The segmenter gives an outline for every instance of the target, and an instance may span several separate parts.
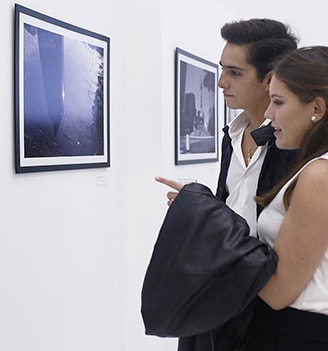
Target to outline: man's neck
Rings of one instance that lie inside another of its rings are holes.
[[[264,114],[265,110],[261,109],[256,109],[258,110],[251,110],[253,111],[247,110],[244,111],[248,119],[249,123],[249,130],[253,130],[257,128],[263,123],[265,119]]]
[[[254,130],[260,127],[263,123],[265,119],[263,116],[262,118],[254,119],[253,120],[249,119],[249,123],[248,127],[250,131]]]
[[[266,110],[270,103],[270,99],[268,95],[263,95],[261,100],[249,106],[245,107],[245,111],[247,118],[248,116],[250,130],[253,130],[257,128],[264,122],[265,118],[265,114]]]

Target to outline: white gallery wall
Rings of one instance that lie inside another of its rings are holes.
[[[1,57],[1,106],[0,151],[1,159],[0,208],[0,351],[51,351],[124,350],[123,342],[125,338],[124,323],[126,265],[127,207],[126,203],[127,185],[125,94],[126,86],[125,76],[126,70],[125,58],[126,42],[125,3],[120,1],[95,1],[91,3],[78,1],[24,0],[20,4],[53,17],[113,38],[111,62],[113,66],[111,81],[111,129],[111,158],[112,168],[101,169],[19,174],[14,174],[13,107],[13,24],[14,16],[13,1],[3,0],[0,5],[2,42]]]
[[[243,1],[195,0],[97,0],[86,2],[75,0],[22,0],[20,4],[64,21],[107,36],[111,37],[110,120],[111,167],[107,169],[96,169],[20,174],[14,173],[14,140],[13,55],[14,1],[2,0],[0,4],[0,24],[2,43],[0,66],[2,81],[0,88],[1,105],[0,152],[1,165],[0,184],[0,351],[128,351],[132,350],[167,351],[176,350],[176,340],[145,336],[140,311],[142,281],[160,225],[167,209],[165,197],[167,189],[153,180],[156,175],[178,178],[196,178],[215,191],[219,162],[194,165],[174,166],[174,49],[178,47],[216,63],[223,45],[219,30],[225,22],[241,18],[270,17],[288,22],[302,38],[301,44],[328,44],[325,32],[325,1],[319,0],[311,2],[311,19],[306,4],[291,5],[281,0],[269,5],[258,0]],[[223,100],[219,94],[219,120],[223,121]]]

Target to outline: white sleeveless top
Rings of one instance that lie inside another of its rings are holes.
[[[316,270],[311,280],[295,301],[289,306],[297,309],[321,313],[328,315],[328,250],[327,250],[320,264]],[[258,232],[260,239],[272,247],[284,218],[286,211],[283,201],[283,197],[286,189],[292,180],[299,175],[306,166],[316,159],[328,159],[328,153],[326,153],[321,156],[310,161],[293,177],[287,182],[268,206],[261,213],[258,220]]]

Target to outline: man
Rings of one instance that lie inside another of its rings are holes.
[[[250,235],[256,236],[256,220],[262,208],[256,206],[254,196],[268,192],[285,174],[295,161],[298,151],[287,151],[277,149],[274,142],[273,129],[265,118],[265,112],[269,104],[269,87],[272,69],[275,63],[289,52],[297,48],[297,39],[285,24],[271,19],[249,19],[225,24],[221,29],[221,36],[226,42],[221,55],[220,64],[222,68],[218,83],[222,89],[228,108],[244,110],[224,128],[224,136],[222,141],[221,166],[216,194],[223,201],[236,212],[245,218],[250,228]],[[200,335],[179,338],[178,351],[223,351],[242,350],[248,324],[252,314],[253,305],[248,307],[245,311],[224,326]],[[183,185],[160,177],[156,180],[179,191]],[[170,191],[167,195],[169,199],[169,206],[176,196],[176,192]]]
[[[221,167],[216,195],[222,199],[230,207],[247,220],[250,227],[250,234],[256,236],[256,219],[262,208],[256,207],[254,197],[270,190],[283,176],[293,162],[296,156],[296,152],[286,151],[277,149],[274,143],[273,131],[264,115],[270,100],[268,91],[271,78],[271,71],[275,62],[279,60],[284,55],[297,47],[297,39],[283,23],[268,19],[251,19],[251,20],[228,23],[221,28],[221,36],[227,42],[221,54],[220,64],[223,69],[218,82],[219,87],[223,89],[224,98],[228,107],[234,109],[240,109],[244,111],[224,128],[224,137],[222,142]]]
[[[221,36],[226,42],[221,55],[220,64],[222,68],[218,83],[219,87],[223,89],[224,98],[228,107],[234,109],[243,109],[241,113],[224,128],[224,135],[221,148],[221,167],[216,195],[236,212],[246,219],[250,227],[250,235],[256,236],[256,222],[261,209],[254,201],[254,196],[268,192],[286,173],[296,160],[297,151],[279,150],[275,145],[273,133],[273,129],[265,118],[265,112],[270,102],[269,89],[272,68],[276,62],[289,52],[297,48],[298,41],[285,24],[271,19],[249,19],[225,24],[221,29]],[[204,334],[186,338],[179,338],[179,351],[232,350],[242,350],[243,340],[251,314],[251,307],[237,318],[221,328]]]

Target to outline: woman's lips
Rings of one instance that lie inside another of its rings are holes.
[[[281,131],[281,129],[276,127],[272,127],[274,128],[274,135],[277,136]]]

